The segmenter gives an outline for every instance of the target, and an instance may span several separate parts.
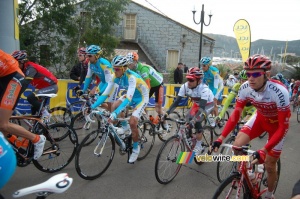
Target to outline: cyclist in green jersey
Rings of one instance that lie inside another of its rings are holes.
[[[162,108],[163,99],[164,91],[163,82],[163,78],[162,74],[152,67],[148,65],[138,62],[139,57],[137,53],[136,52],[132,52],[127,54],[128,63],[128,67],[132,70],[140,75],[144,80],[147,84],[150,90],[149,95],[149,99],[154,93],[155,95],[155,109],[159,116],[161,118],[164,114]],[[166,122],[165,120],[162,127],[166,130],[168,126]]]
[[[248,80],[248,78],[246,74],[246,70],[242,70],[239,74],[240,80],[241,81],[237,83],[233,86],[231,91],[227,97],[221,112],[219,114],[215,119],[216,121],[220,121],[223,118],[226,111],[233,100],[237,95],[238,93],[238,91],[241,85],[242,84]],[[253,114],[256,110],[256,108],[250,103],[252,102],[248,102],[244,108],[241,116],[244,121],[247,121]]]

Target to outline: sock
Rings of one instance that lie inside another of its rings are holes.
[[[133,142],[133,149],[137,149],[139,144],[138,142]]]
[[[265,196],[265,197],[270,198],[272,197],[273,192],[269,192],[269,190],[267,190]]]
[[[40,136],[38,135],[36,135],[33,141],[32,139],[32,141],[34,144],[38,142],[40,140]]]

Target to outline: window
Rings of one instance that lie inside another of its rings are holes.
[[[137,39],[136,38],[136,15],[134,14],[126,14],[124,20],[124,39],[133,40]]]

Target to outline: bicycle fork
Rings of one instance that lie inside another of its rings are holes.
[[[104,147],[108,137],[108,133],[110,132],[106,132],[99,141],[98,141],[96,146],[94,150],[94,155],[98,156],[99,157],[100,157],[104,149]],[[99,152],[96,151],[98,150]]]

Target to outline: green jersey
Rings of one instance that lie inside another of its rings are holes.
[[[150,79],[150,85],[152,87],[150,88],[159,86],[163,82],[163,78],[162,74],[156,71],[155,69],[148,65],[143,65],[142,63],[138,62],[136,70],[133,71],[137,73],[145,80],[148,79]]]

